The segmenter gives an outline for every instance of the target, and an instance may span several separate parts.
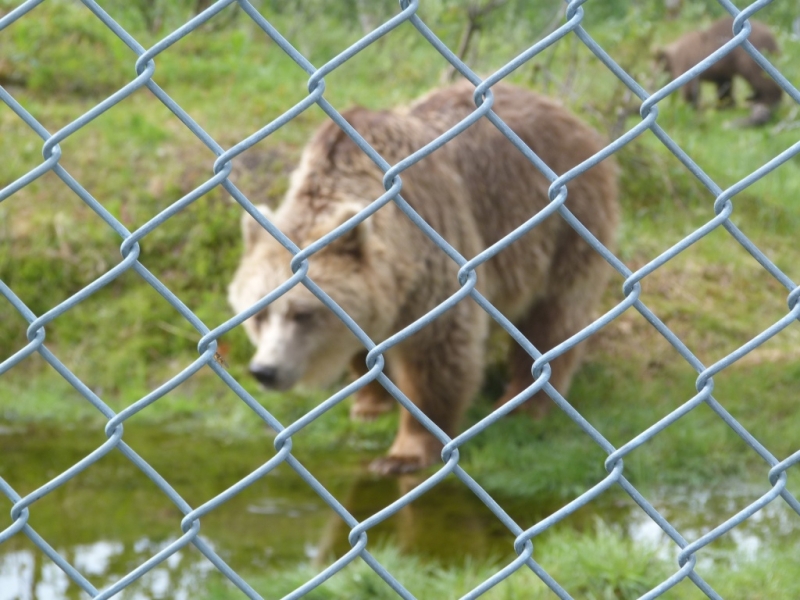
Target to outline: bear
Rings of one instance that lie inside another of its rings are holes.
[[[773,108],[781,101],[782,89],[750,56],[740,45],[682,87],[682,94],[685,100],[697,109],[699,103],[701,81],[713,82],[717,87],[717,97],[721,106],[733,105],[733,78],[738,75],[747,81],[752,89],[752,94],[748,99],[753,106],[748,124],[759,125],[770,119]],[[706,30],[690,32],[656,52],[656,60],[674,80],[732,39],[733,17],[725,17],[714,22]],[[774,36],[767,26],[760,22],[750,19],[752,29],[748,39],[759,52],[778,53],[779,48]]]
[[[549,205],[548,180],[488,119],[482,118],[443,146],[400,174],[403,200],[465,258],[473,258]],[[309,258],[308,274],[377,344],[420,318],[460,289],[457,263],[434,244],[393,201]],[[476,289],[496,307],[543,353],[590,323],[612,269],[561,216],[555,213],[476,269]],[[481,387],[490,316],[469,296],[385,352],[385,375],[427,416],[450,437],[456,435],[464,411]],[[353,361],[360,373],[366,373],[364,345],[303,285],[299,283],[243,324],[256,350],[248,369],[266,389],[285,390],[295,385],[324,386],[338,382]],[[385,192],[382,172],[337,125],[330,121],[319,128],[305,148],[284,199],[275,212],[261,205],[259,211],[302,249],[354,216]],[[563,174],[605,147],[599,135],[556,101],[514,85],[499,83],[492,87],[494,112],[556,173]],[[474,87],[466,82],[431,92],[406,108],[376,111],[355,107],[341,114],[387,162],[395,165],[475,111]],[[291,277],[290,253],[246,213],[242,224],[244,252],[229,287],[229,303],[238,314],[246,310]],[[613,248],[619,216],[616,163],[608,157],[568,183],[566,206],[606,247]],[[443,444],[403,408],[396,437],[387,455],[372,462],[369,469],[382,475],[423,469],[440,459]],[[498,406],[510,400],[533,383],[531,356],[515,343],[509,350],[509,381]],[[550,383],[564,395],[584,351],[581,344],[551,361]],[[375,380],[356,393],[354,414],[373,415],[396,403]],[[526,402],[542,415],[552,402],[542,391]]]

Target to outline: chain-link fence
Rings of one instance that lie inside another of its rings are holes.
[[[367,532],[452,474],[463,482],[515,536],[516,558],[464,597],[476,598],[519,569],[531,569],[559,598],[568,598],[569,581],[556,581],[536,560],[532,539],[615,486],[621,487],[680,549],[674,574],[641,597],[655,598],[687,578],[711,599],[721,597],[694,569],[699,551],[774,501],[784,501],[800,515],[800,502],[786,489],[787,469],[800,460],[800,451],[782,460],[774,456],[712,397],[713,378],[800,317],[800,290],[731,220],[733,197],[799,153],[798,142],[729,188],[721,189],[658,125],[658,103],[739,45],[799,104],[800,92],[747,41],[752,25],[746,20],[771,1],[759,0],[741,11],[727,0],[718,1],[734,18],[732,39],[688,72],[650,95],[603,50],[582,27],[586,0],[569,1],[564,24],[487,78],[481,79],[433,33],[417,14],[419,0],[401,0],[399,13],[317,69],[247,0],[219,0],[149,49],[144,48],[93,0],[81,2],[138,56],[135,65],[136,78],[53,135],[2,87],[0,97],[43,141],[44,162],[0,191],[0,202],[51,171],[122,237],[121,261],[79,292],[40,315],[34,314],[2,280],[0,292],[28,322],[28,345],[0,364],[0,375],[36,352],[108,420],[105,430],[109,440],[73,466],[22,498],[10,483],[0,479],[0,489],[13,503],[10,525],[0,532],[0,544],[15,536],[26,536],[89,596],[98,600],[112,597],[190,543],[250,599],[262,597],[197,534],[203,517],[283,463],[293,469],[350,528],[349,539],[352,549],[286,597],[299,598],[355,560],[364,560],[402,599],[414,596],[368,551]],[[281,116],[229,149],[222,148],[153,80],[156,56],[234,3],[308,75],[308,96]],[[44,346],[46,325],[127,271],[134,271],[171,304],[201,335],[198,358],[178,375],[117,414]],[[385,193],[354,218],[302,250],[277,229],[228,178],[235,158],[316,104],[335,122],[384,173]],[[60,164],[61,142],[144,86],[217,156],[211,178],[131,233]],[[294,255],[291,264],[294,276],[246,311],[211,329],[139,261],[141,239],[215,187],[220,186],[267,231]],[[215,360],[218,339],[298,284],[306,287],[345,323],[367,349],[369,372],[291,424],[283,425],[266,410]],[[397,164],[387,164],[324,97],[325,77],[365,48],[408,22],[465,78],[474,84],[475,111],[459,124]],[[533,359],[534,384],[514,399],[451,440],[392,384],[383,371],[383,355],[402,339],[425,326],[467,295],[476,301]],[[476,257],[462,257],[402,199],[402,173],[482,117],[493,123],[550,182],[550,205]],[[441,468],[397,501],[359,523],[292,454],[292,436],[354,392],[373,381],[378,381],[416,418],[444,444]],[[100,591],[28,524],[36,502],[116,449],[151,479],[184,515],[181,524],[183,535],[106,589]],[[386,340],[372,340],[308,276],[308,261],[320,250],[391,201],[397,205],[459,268],[460,291],[422,318]],[[553,173],[492,110],[492,86],[566,36],[576,36],[641,102],[641,121],[594,156],[564,174]],[[230,488],[200,506],[192,507],[123,438],[124,421],[164,396],[206,366],[276,433],[274,457]],[[634,273],[594,237],[564,206],[569,182],[649,129],[716,198],[713,218]],[[542,354],[475,289],[475,268],[556,212],[625,279],[622,301],[578,334]],[[696,396],[618,448],[611,444],[549,384],[549,363],[630,309],[638,311],[698,373]],[[641,300],[639,282],[715,229],[722,227],[788,291],[788,312],[779,321],[716,363],[706,366]],[[608,455],[605,464],[608,475],[599,483],[529,529],[522,529],[459,464],[459,448],[541,389]],[[702,404],[707,405],[764,460],[772,488],[756,501],[696,540],[686,540],[624,476],[623,457]],[[21,18],[44,0],[29,0],[0,19],[0,31]]]

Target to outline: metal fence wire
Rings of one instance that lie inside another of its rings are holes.
[[[728,0],[718,1],[734,18],[732,39],[688,72],[650,95],[605,52],[582,27],[586,0],[568,1],[564,24],[487,78],[482,80],[431,31],[417,14],[419,0],[401,0],[399,13],[317,69],[247,0],[220,0],[148,49],[144,48],[93,0],[81,2],[137,55],[133,80],[53,135],[2,87],[0,97],[44,142],[42,163],[0,191],[0,202],[51,170],[122,238],[120,262],[79,292],[40,315],[35,314],[0,280],[0,293],[28,322],[27,345],[0,364],[0,375],[37,352],[108,420],[105,430],[108,440],[92,453],[23,498],[0,477],[0,490],[12,501],[11,524],[0,531],[0,544],[17,535],[25,535],[90,597],[99,600],[110,598],[190,543],[251,600],[263,598],[199,536],[200,519],[284,462],[290,467],[348,524],[351,550],[285,598],[300,598],[353,561],[364,560],[402,599],[414,596],[368,552],[367,532],[452,474],[461,480],[516,537],[513,547],[518,557],[463,597],[476,598],[519,569],[531,569],[560,599],[571,596],[536,560],[532,539],[616,485],[621,487],[679,548],[676,572],[641,598],[655,598],[687,578],[711,599],[721,597],[694,569],[700,550],[779,498],[800,515],[800,502],[786,489],[787,469],[800,460],[800,450],[782,461],[775,457],[712,397],[713,377],[800,318],[800,288],[730,221],[734,196],[800,152],[800,141],[730,187],[722,190],[657,124],[658,103],[739,45],[800,105],[800,92],[747,41],[752,27],[747,20],[772,0],[759,0],[741,11]],[[307,96],[283,115],[227,150],[215,142],[153,79],[156,56],[235,2],[309,76]],[[383,171],[386,193],[352,219],[302,251],[280,231],[228,179],[235,158],[316,103]],[[175,377],[116,414],[44,345],[46,325],[130,269],[143,278],[200,333],[199,357]],[[217,156],[211,178],[131,233],[60,165],[61,149],[58,144],[144,86]],[[216,186],[222,186],[259,224],[293,253],[292,277],[245,312],[210,329],[139,261],[141,239]],[[384,353],[406,335],[421,328],[468,295],[532,355],[535,383],[525,392],[452,440],[441,431],[382,374]],[[475,85],[475,111],[452,129],[397,164],[386,163],[324,97],[325,77],[381,37],[408,21],[458,72]],[[304,285],[343,320],[368,351],[369,372],[288,426],[277,421],[215,359],[218,337],[239,325],[296,285]],[[401,173],[482,117],[490,120],[551,181],[549,206],[477,257],[463,257],[415,213],[401,196]],[[397,400],[444,443],[441,469],[386,508],[359,522],[332,496],[292,454],[292,436],[359,388],[376,379],[390,389]],[[387,340],[372,341],[307,275],[309,258],[387,202],[395,202],[459,268],[460,291],[428,314]],[[574,35],[641,100],[641,121],[595,155],[565,174],[555,174],[492,111],[492,86],[557,41]],[[180,523],[183,535],[106,589],[100,591],[27,523],[37,501],[116,449],[133,462],[185,515]],[[168,393],[204,367],[211,369],[275,432],[275,456],[224,492],[197,507],[190,506],[123,438],[124,421]],[[556,211],[625,278],[622,301],[592,324],[543,355],[475,289],[474,268]],[[649,129],[716,198],[707,223],[633,273],[563,206],[570,181]],[[695,396],[620,447],[613,446],[549,384],[549,362],[630,309],[638,311],[698,373]],[[641,300],[640,281],[719,226],[725,228],[788,292],[788,311],[784,317],[718,362],[706,367]],[[523,530],[459,464],[459,448],[538,390],[543,390],[609,455],[604,464],[608,474],[602,481],[532,527]],[[624,476],[623,458],[701,404],[707,405],[765,461],[771,489],[760,498],[698,539],[686,540]],[[25,15],[44,0],[29,0],[0,19],[0,31]]]

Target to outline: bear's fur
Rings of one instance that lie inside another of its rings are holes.
[[[699,103],[701,81],[713,82],[717,87],[717,94],[720,105],[733,104],[733,78],[738,75],[747,81],[753,90],[749,99],[754,105],[750,124],[760,124],[769,119],[772,108],[780,102],[782,93],[780,86],[739,46],[708,68],[682,88],[683,98],[696,108]],[[732,39],[733,17],[726,17],[712,23],[707,29],[688,33],[657,52],[656,58],[673,79],[683,74]],[[750,18],[752,29],[748,39],[759,52],[778,53],[779,49],[775,38],[767,26]],[[765,111],[764,106],[770,109]]]
[[[548,205],[548,181],[487,119],[481,120],[402,174],[402,197],[463,256],[472,258]],[[457,267],[392,201],[368,219],[309,259],[309,276],[337,302],[376,343],[412,323],[459,290]],[[604,289],[611,269],[557,213],[477,269],[477,289],[519,327],[539,350],[546,351],[588,325]],[[490,317],[469,297],[385,353],[387,376],[448,435],[455,436],[462,413],[481,385]],[[351,360],[364,373],[364,349],[343,323],[301,284],[293,288],[244,325],[257,350],[249,368],[268,387],[285,390],[296,383],[329,384],[341,376]],[[264,208],[267,217],[300,247],[304,247],[347,220],[384,193],[381,171],[334,123],[323,124],[306,147],[284,201],[274,215]],[[604,146],[596,133],[553,100],[503,83],[493,86],[495,112],[559,175],[598,152]],[[475,110],[472,85],[464,83],[433,92],[405,109],[392,111],[349,110],[342,114],[390,164],[396,164]],[[291,277],[290,254],[251,218],[244,215],[244,255],[228,291],[235,311],[242,312]],[[607,159],[568,184],[567,208],[604,244],[612,246],[618,219],[616,166]],[[388,456],[373,463],[372,469],[381,473],[413,471],[435,462],[443,446],[404,409],[399,430]],[[532,359],[515,344],[510,357],[511,380],[501,403],[509,400],[532,383]],[[387,409],[387,393],[375,381],[357,394],[355,415],[370,416]],[[580,346],[553,360],[550,382],[564,394],[581,356]],[[541,394],[527,402],[543,410],[551,401]]]

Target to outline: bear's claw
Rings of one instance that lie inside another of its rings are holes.
[[[374,473],[381,475],[393,475],[409,473],[417,471],[421,469],[425,466],[419,457],[405,456],[386,456],[373,460],[368,469]]]

